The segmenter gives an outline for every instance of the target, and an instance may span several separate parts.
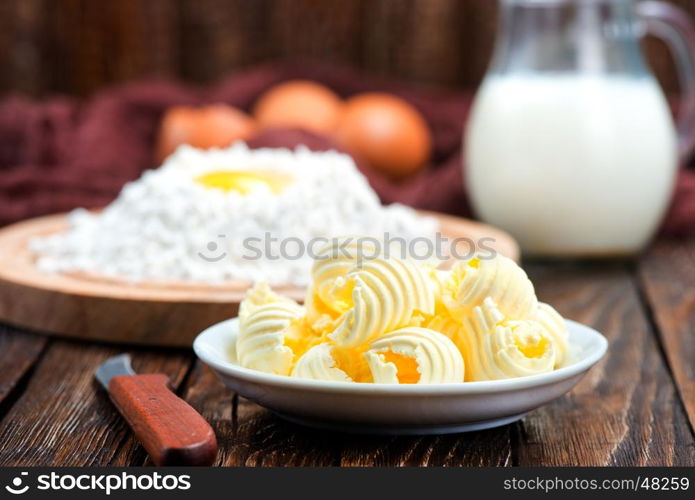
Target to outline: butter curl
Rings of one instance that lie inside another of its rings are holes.
[[[429,275],[429,271],[410,261],[395,259],[373,259],[367,261],[347,275],[347,279],[338,285],[350,288],[352,297],[352,307],[342,316],[335,329],[329,336],[332,341],[343,347],[354,347],[367,342],[398,328],[418,323],[422,315],[430,315],[434,313],[434,293]]]
[[[240,323],[240,327],[236,345],[236,356],[241,366],[269,373],[288,375],[292,366],[294,355],[292,349],[285,344],[285,339],[293,321],[299,320],[304,314],[304,308],[289,300],[282,300],[255,307]]]
[[[462,382],[464,378],[464,361],[461,354],[453,342],[444,335],[430,329],[415,327],[409,327],[398,330],[386,335],[371,343],[370,348],[365,354],[375,383],[399,383],[399,368],[397,363],[389,361],[384,354],[388,352],[413,359],[416,364],[419,377],[416,383],[423,384],[458,382]]]
[[[298,359],[291,375],[293,377],[316,380],[347,382],[353,382],[353,380],[342,370],[336,366],[336,362],[332,355],[333,346],[328,343],[322,343],[311,348]]]
[[[493,380],[527,376],[552,371],[556,361],[556,350],[554,341],[540,322],[531,319],[513,320],[503,315],[492,299],[486,299],[481,306],[474,307],[472,313],[461,322],[456,321],[449,317],[435,317],[427,324],[428,328],[441,332],[451,339],[459,348],[464,358],[466,370],[465,381]]]
[[[502,313],[514,318],[521,318],[528,317],[533,314],[537,307],[537,300],[533,286],[526,274],[514,261],[498,254],[495,258],[487,259],[476,257],[455,263],[451,270],[444,278],[441,284],[441,300],[455,319],[461,319],[469,315],[474,308],[483,304],[484,300],[488,298],[492,299]]]
[[[539,303],[537,311],[534,319],[540,323],[548,335],[553,338],[556,355],[556,367],[562,364],[567,358],[569,347],[569,335],[566,322],[562,316],[551,306],[545,303]]]

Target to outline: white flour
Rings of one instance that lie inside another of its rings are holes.
[[[97,216],[79,208],[70,214],[70,230],[64,233],[31,241],[31,249],[37,256],[37,267],[46,272],[85,272],[137,281],[142,279],[177,280],[218,283],[228,280],[267,280],[273,283],[306,284],[313,259],[305,252],[300,258],[281,258],[280,249],[284,247],[283,255],[293,257],[298,253],[299,241],[307,242],[314,238],[349,234],[368,235],[383,238],[385,233],[408,240],[418,237],[432,238],[437,229],[435,220],[418,216],[412,209],[401,205],[381,206],[377,197],[349,156],[335,152],[315,153],[303,148],[249,150],[242,142],[227,149],[203,151],[183,146],[158,169],[146,172],[139,180],[126,185],[116,200]],[[206,187],[194,180],[201,175],[222,170],[260,171],[290,177],[294,180],[277,195],[264,186],[247,195]]]

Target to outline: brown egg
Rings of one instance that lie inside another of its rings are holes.
[[[173,107],[168,109],[161,122],[157,150],[158,161],[162,161],[180,145],[185,144],[204,149],[227,146],[235,141],[248,139],[256,132],[256,125],[253,119],[243,112],[236,108],[221,104],[204,107]]]
[[[268,128],[299,128],[321,134],[328,134],[335,130],[340,118],[344,104],[336,94],[326,87],[310,81],[298,80],[293,80],[274,86],[262,95],[256,103],[253,114],[261,127]]]
[[[376,169],[395,180],[402,180],[414,174],[424,167],[429,159],[431,148],[431,133],[423,117],[414,107],[405,101],[392,95],[383,93],[364,93],[348,100],[335,136],[338,143]]]

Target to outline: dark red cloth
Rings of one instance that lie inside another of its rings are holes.
[[[418,176],[404,183],[396,184],[364,166],[359,165],[384,202],[400,202],[421,208],[463,215],[471,215],[462,179],[461,156],[461,136],[471,100],[471,92],[458,92],[408,85],[385,79],[372,77],[351,69],[304,61],[267,65],[237,72],[211,86],[197,87],[164,81],[142,81],[102,91],[84,103],[61,97],[39,103],[16,97],[5,98],[0,103],[0,225],[38,215],[68,210],[79,206],[100,207],[112,201],[125,182],[136,179],[144,169],[155,167],[154,144],[161,114],[170,106],[222,102],[248,110],[260,93],[280,81],[296,78],[314,79],[325,84],[344,96],[366,91],[388,91],[405,98],[422,112],[433,131],[434,145],[432,165]],[[673,235],[695,231],[695,172],[683,169],[680,174],[672,205],[662,231]],[[250,141],[251,147],[305,145],[317,150],[335,148],[331,140],[298,130],[276,130],[264,132]]]

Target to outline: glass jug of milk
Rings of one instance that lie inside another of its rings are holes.
[[[512,233],[527,254],[562,256],[604,256],[632,254],[642,248],[657,229],[671,197],[679,158],[689,155],[695,143],[695,73],[693,66],[695,31],[684,12],[666,3],[652,2],[635,3],[629,0],[501,0],[500,24],[493,61],[474,102],[466,137],[466,179],[473,205],[480,218]],[[643,58],[638,41],[647,30],[664,39],[671,48],[679,70],[683,95],[679,132],[675,130],[667,102]]]

